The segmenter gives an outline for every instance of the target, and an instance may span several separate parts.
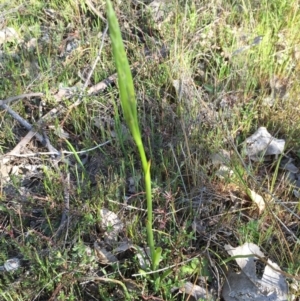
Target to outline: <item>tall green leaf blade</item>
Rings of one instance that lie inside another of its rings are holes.
[[[132,76],[129,64],[127,57],[122,39],[121,33],[115,12],[114,11],[111,2],[107,0],[107,15],[109,26],[110,37],[112,42],[113,54],[117,70],[118,77],[118,81],[120,92],[121,103],[125,118],[131,131],[135,139],[138,138],[134,136],[139,135],[139,130],[137,116],[137,108],[135,95]]]
[[[153,271],[158,266],[161,254],[161,249],[155,250],[152,223],[153,220],[152,203],[151,178],[150,169],[151,164],[147,160],[142,140],[137,117],[137,107],[132,76],[122,39],[120,28],[110,0],[107,0],[107,17],[109,25],[110,36],[112,43],[113,54],[116,65],[118,77],[118,82],[119,86],[121,103],[125,119],[137,146],[139,151],[145,176],[145,182],[147,205],[147,219],[146,226],[147,230],[148,242],[150,248]]]

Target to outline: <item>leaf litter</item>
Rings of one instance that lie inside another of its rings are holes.
[[[229,163],[230,165],[231,156],[230,152],[227,151],[223,149],[220,150],[220,151],[211,155],[210,158],[214,167],[218,167],[218,169],[215,174],[217,176],[221,179],[223,179],[230,178],[233,174],[234,173],[232,169],[230,168]]]
[[[185,282],[183,286],[179,287],[173,288],[173,292],[178,291],[178,292],[186,297],[186,300],[194,301],[203,300],[208,301],[212,301],[216,300],[212,295],[210,292],[208,292],[207,288],[205,288],[196,284],[189,282]]]
[[[288,286],[285,277],[279,272],[280,270],[279,266],[275,263],[268,259],[261,278],[257,275],[256,261],[260,258],[264,258],[265,256],[258,246],[255,244],[247,242],[241,246],[235,248],[230,245],[225,245],[226,250],[236,261],[241,270],[239,273],[229,269],[222,291],[222,296],[225,301],[288,301]]]
[[[136,250],[136,256],[142,269],[146,270],[150,267],[149,255],[150,249],[143,250],[145,249],[133,244],[127,238],[120,239],[119,234],[123,231],[125,226],[124,224],[115,213],[103,207],[100,211],[101,219],[99,224],[100,228],[103,232],[103,236],[104,240],[94,242],[94,249],[98,259],[101,264],[111,264],[119,261],[117,255],[131,249]]]
[[[265,207],[265,201],[262,196],[258,194],[254,191],[249,189],[249,195],[252,201],[257,205],[259,210],[259,214],[260,214],[264,211]]]
[[[299,191],[300,189],[300,176],[299,169],[293,162],[296,160],[289,156],[284,154],[285,143],[285,139],[278,139],[274,137],[269,133],[265,127],[260,127],[257,131],[245,140],[245,153],[252,161],[269,160],[271,155],[275,155],[276,160],[280,154],[282,157],[279,167],[282,170],[286,171],[286,177],[289,182],[294,186],[293,193],[296,198],[300,197]],[[253,201],[257,203],[261,213],[264,208],[263,201],[262,197],[257,194],[257,193],[250,191],[250,196]]]
[[[112,243],[112,244],[118,241],[118,236],[120,233],[124,228],[124,224],[115,213],[105,208],[101,208],[103,209],[100,209],[100,214],[101,218],[100,225],[101,230],[104,231],[104,240],[108,243]]]
[[[254,161],[258,161],[262,157],[273,155],[277,156],[283,153],[285,145],[285,140],[281,139],[277,139],[270,134],[265,127],[260,127],[256,132],[246,139],[245,143],[246,145],[246,155],[250,157],[250,159]]]

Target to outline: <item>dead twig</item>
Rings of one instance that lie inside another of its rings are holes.
[[[117,73],[114,73],[107,78],[98,83],[93,86],[90,87],[87,92],[89,96],[90,95],[95,95],[101,92],[102,92],[109,87],[116,83],[117,77]]]
[[[22,138],[20,142],[15,146],[13,150],[12,150],[7,154],[4,155],[6,156],[18,156],[16,155],[20,154],[21,150],[25,148],[25,147],[31,140],[35,135],[37,133],[31,130],[26,134],[26,136]]]
[[[92,75],[95,69],[97,64],[100,59],[100,55],[101,55],[104,43],[104,40],[108,30],[108,24],[107,24],[103,33],[100,47],[98,51],[97,57],[96,58],[88,75],[86,79],[85,83],[83,87],[84,91],[86,89],[90,81]]]
[[[107,22],[107,21],[97,9],[95,8],[90,0],[85,0],[85,2],[92,12],[94,12],[103,22]]]
[[[2,104],[1,107],[7,111],[7,113],[8,113],[24,127],[29,131],[31,131],[35,128],[33,126],[24,119],[7,105],[6,104]],[[48,148],[49,152],[53,152],[54,153],[58,156],[60,156],[60,152],[54,147],[51,145],[49,141],[45,140],[45,137],[37,132],[35,134],[36,139],[44,146]]]
[[[41,155],[54,155],[57,153],[55,152],[40,152],[25,154],[21,154],[16,151],[19,151],[21,148],[19,146],[18,144],[12,151],[0,157],[35,157]],[[111,143],[111,140],[109,140],[107,141],[89,149],[83,150],[77,152],[67,151],[61,151],[60,154],[84,154],[94,150],[110,143]],[[22,147],[26,141],[28,143],[28,142],[27,138],[25,142],[21,144]],[[31,133],[30,131],[27,135]],[[25,139],[25,138],[21,140],[23,141]]]
[[[88,95],[95,95],[101,92],[102,92],[109,87],[116,83],[117,79],[117,73],[114,73],[107,78],[98,83],[93,86],[92,86],[87,90]],[[159,60],[166,57],[168,52],[168,50],[164,47],[162,47],[158,53],[156,52],[152,53],[149,51],[145,51],[145,59],[148,60]],[[141,65],[141,62],[137,61],[130,66],[131,71],[135,71],[134,70]]]
[[[50,142],[46,135],[41,135],[33,130],[33,126],[29,123],[13,110],[8,106],[8,104],[14,101],[24,98],[36,97],[40,97],[44,95],[44,94],[39,92],[37,93],[31,93],[23,94],[8,98],[8,99],[4,100],[0,100],[0,106],[4,109],[16,120],[29,131],[29,132],[14,149],[14,150],[9,153],[11,155],[18,152],[18,154],[23,146],[24,148],[26,144],[35,136],[43,145],[47,147],[50,152],[52,152],[57,155],[60,155],[60,152],[53,147]]]
[[[18,100],[25,98],[38,97],[40,97],[44,95],[44,94],[39,92],[37,93],[31,93],[23,94],[7,98],[6,100],[0,100],[0,106],[7,105],[12,102]]]

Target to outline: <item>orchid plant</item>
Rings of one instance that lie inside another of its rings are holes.
[[[118,77],[118,82],[121,104],[124,117],[133,138],[138,149],[143,169],[145,185],[147,205],[147,219],[146,224],[148,243],[150,249],[151,259],[151,267],[153,271],[157,269],[160,261],[162,251],[161,247],[155,248],[152,223],[153,217],[151,183],[151,175],[150,171],[151,161],[147,160],[139,126],[137,111],[137,104],[131,71],[125,50],[118,21],[110,0],[107,0],[107,18],[108,20],[110,37],[112,44],[113,55],[116,66]]]

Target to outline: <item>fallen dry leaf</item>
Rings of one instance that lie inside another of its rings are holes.
[[[123,230],[124,226],[123,222],[121,221],[115,213],[105,208],[104,208],[100,210],[100,214],[101,218],[100,225],[101,229],[105,232],[104,235],[105,240],[109,243],[117,241],[119,233]]]
[[[270,155],[278,155],[283,153],[284,148],[285,144],[285,140],[281,139],[277,139],[272,136],[267,130],[265,127],[260,127],[256,132],[246,139],[246,155],[248,155],[251,159],[255,161],[259,160],[260,157]]]
[[[14,28],[10,27],[3,28],[5,29],[0,30],[0,45],[7,42],[15,41],[19,43],[20,41],[19,35],[18,34]]]
[[[216,177],[217,176],[221,179],[226,179],[230,178],[233,174],[233,170],[231,170],[228,166],[222,165],[221,165],[219,169],[216,173]]]
[[[270,260],[267,261],[268,263],[265,268],[261,280],[256,273],[256,265],[255,263],[258,257],[264,257],[264,254],[260,250],[258,246],[252,243],[246,243],[241,246],[235,248],[230,245],[225,245],[225,248],[229,255],[238,257],[234,258],[241,269],[241,272],[237,273],[231,269],[229,272],[222,291],[222,296],[225,301],[287,301],[288,287],[284,276],[273,269],[280,270],[279,266]]]
[[[101,264],[110,264],[118,261],[118,260],[114,254],[113,254],[104,248],[99,246],[97,242],[94,242],[94,247],[95,253],[98,259]]]
[[[211,301],[215,300],[215,299],[207,289],[200,286],[192,283],[190,282],[186,282],[183,287],[178,287],[172,288],[172,290],[173,292],[177,290],[179,290],[179,292],[184,293],[186,297],[189,297],[185,300],[195,301],[202,300]]]
[[[222,149],[217,153],[215,153],[210,156],[213,166],[225,165],[229,163],[230,161],[230,153],[227,151],[223,149]]]
[[[265,202],[263,198],[258,194],[254,191],[253,190],[249,190],[249,196],[253,202],[255,202],[257,205],[259,210],[259,214],[260,214],[264,211],[265,207]]]
[[[299,172],[299,168],[292,163],[294,160],[294,159],[287,157],[288,158],[283,158],[280,163],[280,166],[279,167],[284,170],[285,170],[294,174],[297,174]]]

